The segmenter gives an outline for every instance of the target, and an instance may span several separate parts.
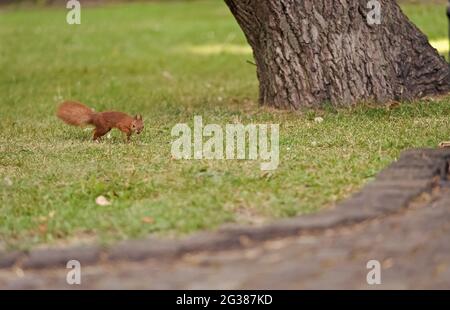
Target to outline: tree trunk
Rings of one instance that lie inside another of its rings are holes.
[[[368,25],[367,18],[369,0],[225,0],[244,32],[249,43],[253,49],[260,86],[260,104],[293,109],[308,106],[319,106],[326,102],[343,106],[363,101],[373,101],[381,103],[393,100],[406,100],[433,94],[444,93],[450,91],[450,68],[448,64],[429,43],[425,35],[408,20],[394,0],[378,0],[381,5],[381,24]]]

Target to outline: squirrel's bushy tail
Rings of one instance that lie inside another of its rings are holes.
[[[66,123],[75,126],[81,126],[85,125],[90,124],[92,120],[92,116],[96,113],[90,108],[80,103],[67,101],[62,103],[58,108],[57,113],[57,117],[64,121]]]

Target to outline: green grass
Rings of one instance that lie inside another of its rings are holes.
[[[439,5],[426,3],[429,1],[419,0],[418,2],[423,2],[421,3],[412,5],[410,4],[406,4],[402,6],[405,13],[428,37],[432,45],[442,54],[448,59],[449,47],[448,20],[446,14],[446,0],[441,0]]]
[[[450,139],[450,98],[429,102],[406,103],[394,110],[364,106],[352,109],[288,112],[271,111],[257,107],[257,85],[254,66],[245,63],[252,58],[243,36],[222,1],[209,2],[117,5],[83,9],[82,26],[68,26],[65,22],[65,10],[48,8],[0,11],[0,237],[4,247],[25,248],[41,243],[64,244],[88,240],[107,242],[150,234],[178,235],[204,229],[213,229],[227,222],[252,223],[313,212],[331,206],[357,190],[397,157],[402,150],[413,147],[435,147],[440,141]],[[239,120],[244,123],[281,123],[279,169],[270,174],[261,173],[258,161],[174,161],[170,156],[171,129],[178,122],[192,122],[194,115],[202,115],[205,123],[227,124]],[[64,125],[54,116],[56,105],[64,99],[75,99],[93,106],[96,110],[111,109],[144,114],[146,130],[129,145],[123,144],[119,132],[100,144],[92,144],[90,132]],[[406,10],[432,38],[440,38],[445,34],[440,27],[430,25],[441,21],[440,10],[430,5],[426,15],[418,12],[424,7],[410,4]],[[97,206],[94,200],[102,194],[113,203],[109,206]],[[324,123],[314,123],[315,116],[323,116]]]

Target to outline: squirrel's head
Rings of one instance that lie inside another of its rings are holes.
[[[140,134],[143,130],[144,129],[144,125],[142,117],[139,113],[138,115],[135,116],[132,122],[131,127],[132,131],[136,132],[136,134]]]

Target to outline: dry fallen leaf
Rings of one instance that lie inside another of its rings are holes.
[[[267,180],[271,178],[272,178],[273,174],[272,172],[266,171],[262,173],[261,176],[262,179],[267,179]]]
[[[12,180],[8,177],[5,177],[4,180],[5,185],[8,186],[12,186],[13,184]]]
[[[445,142],[441,142],[439,145],[439,148],[449,148],[450,146],[450,141],[443,141]]]
[[[154,223],[154,218],[150,217],[143,217],[142,220],[143,223],[150,224]]]
[[[96,204],[102,206],[107,206],[111,205],[111,202],[105,197],[101,195],[96,198]]]
[[[38,229],[41,234],[45,234],[47,232],[48,228],[47,224],[40,224],[38,227]]]
[[[388,110],[392,110],[400,107],[401,105],[401,103],[397,101],[393,101],[387,104],[387,106]]]
[[[173,75],[168,71],[163,71],[162,74],[163,77],[168,80],[173,81],[174,79]]]
[[[319,123],[321,123],[325,120],[321,117],[316,117],[314,120],[314,122]]]

